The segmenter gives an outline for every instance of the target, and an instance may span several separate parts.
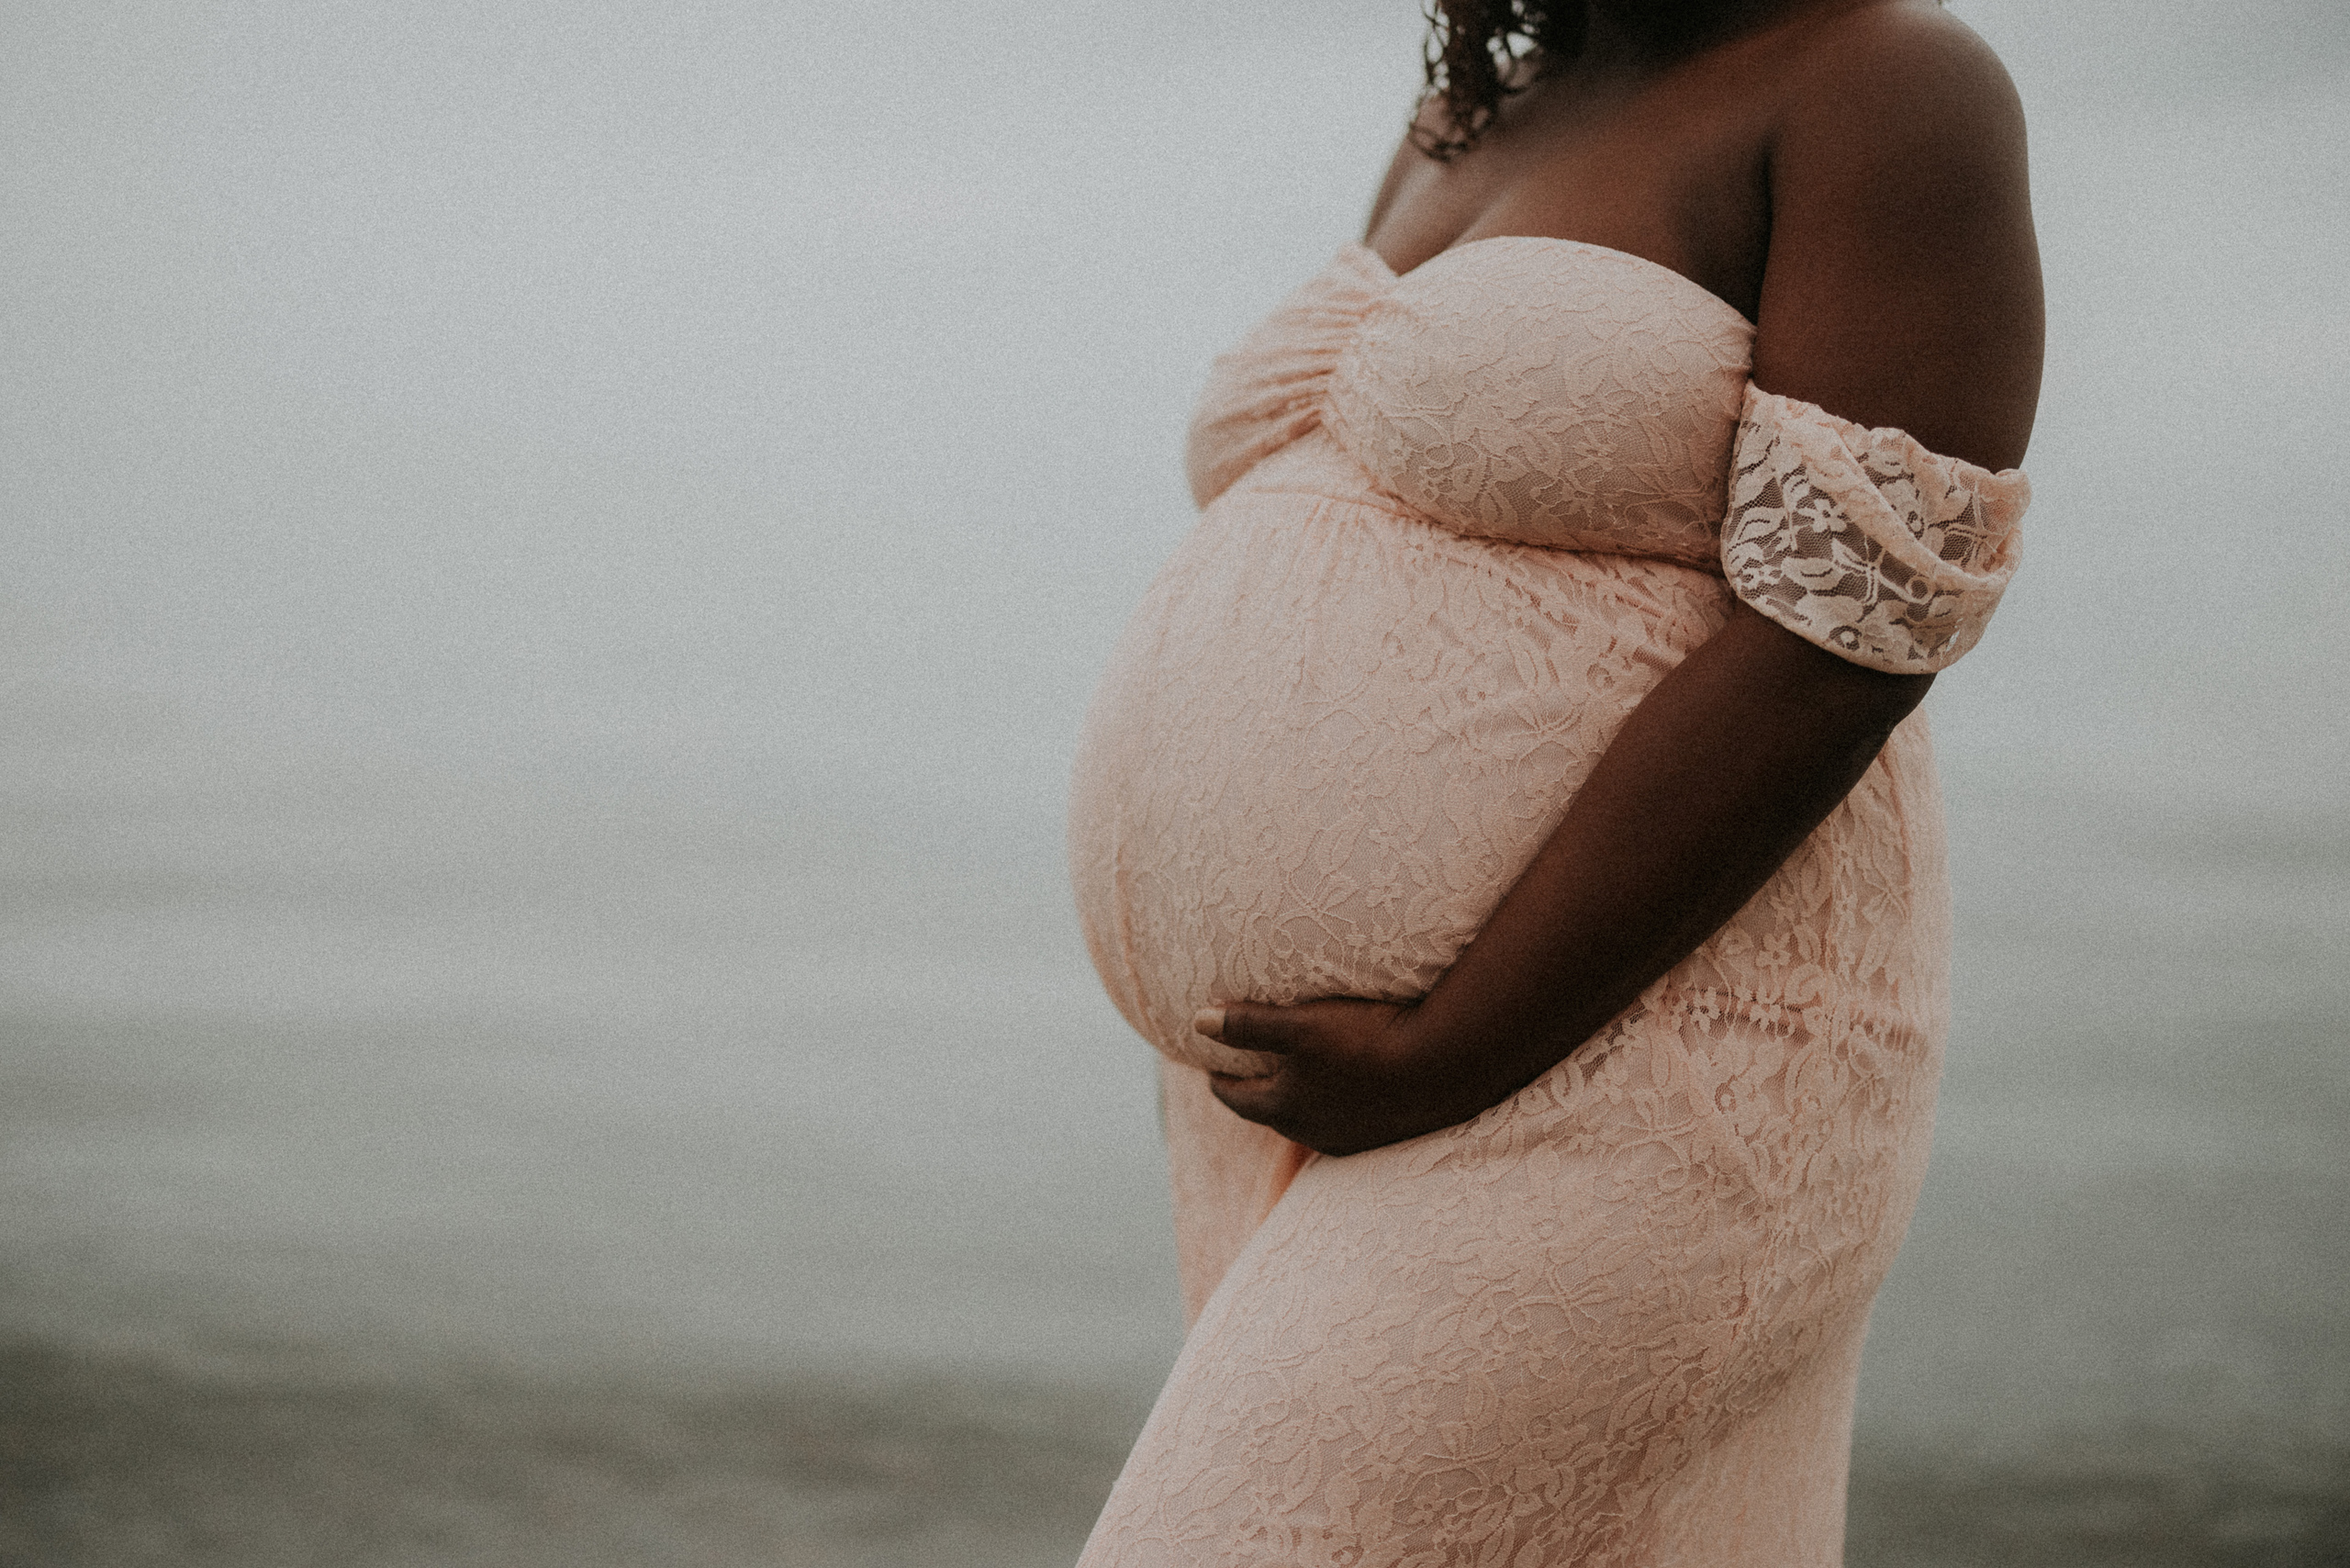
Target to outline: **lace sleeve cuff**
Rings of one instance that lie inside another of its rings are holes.
[[[1736,594],[1770,620],[1849,660],[1888,674],[1929,673],[1950,666],[1978,641],[2019,562],[2019,521],[2030,499],[2030,484],[2020,469],[1997,473],[1930,451],[1898,429],[1866,429],[1807,404],[1750,387],[1745,396],[1721,540],[1723,567]]]

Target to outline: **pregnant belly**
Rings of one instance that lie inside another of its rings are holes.
[[[1251,1070],[1255,1059],[1195,1036],[1188,1020],[1210,996],[1285,1002],[1329,994],[1411,999],[1433,983],[1530,859],[1631,708],[1723,621],[1728,589],[1704,572],[1658,560],[1566,553],[1472,541],[1365,502],[1261,490],[1229,493],[1211,508],[1152,587],[1120,642],[1089,714],[1073,778],[1070,852],[1077,900],[1089,947],[1110,993],[1131,1023],[1168,1057],[1224,1070]]]

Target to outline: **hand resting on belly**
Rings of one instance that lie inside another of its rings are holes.
[[[1627,722],[1540,851],[1439,982],[1416,1005],[1334,998],[1285,1008],[1233,1001],[1203,1013],[1200,1031],[1226,1045],[1281,1058],[1267,1077],[1215,1076],[1214,1093],[1238,1114],[1326,1155],[1350,1154],[1459,1124],[1500,1103],[1556,1064],[1735,913],[1850,790],[1934,678],[1879,674],[1825,652],[1740,605],[1726,626],[1662,680]]]

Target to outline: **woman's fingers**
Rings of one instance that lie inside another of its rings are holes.
[[[1297,1048],[1303,1041],[1305,1030],[1297,1010],[1259,1003],[1234,1002],[1202,1008],[1193,1020],[1194,1031],[1230,1047],[1281,1055]]]
[[[1292,1047],[1296,1034],[1294,1023],[1282,1015],[1292,1011],[1259,1003],[1225,1002],[1201,1009],[1192,1022],[1195,1031],[1232,1048],[1277,1054]],[[1245,1120],[1270,1126],[1283,1114],[1286,1067],[1278,1067],[1270,1074],[1247,1077],[1211,1072],[1211,1091],[1221,1103]]]
[[[1194,1029],[1228,1047],[1276,1057],[1267,1071],[1253,1075],[1210,1073],[1212,1093],[1237,1115],[1327,1155],[1359,1152],[1427,1129],[1395,1114],[1397,1086],[1393,1052],[1386,1043],[1387,1033],[1404,1009],[1397,1003],[1337,997],[1285,1006],[1237,1002],[1210,1004],[1194,1018]]]
[[[1239,1077],[1223,1074],[1210,1074],[1211,1092],[1225,1105],[1245,1120],[1267,1126],[1281,1112],[1283,1097],[1280,1074],[1261,1077]]]

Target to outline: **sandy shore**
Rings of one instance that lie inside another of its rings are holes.
[[[1145,1408],[1135,1391],[947,1381],[588,1384],[461,1373],[395,1381],[339,1376],[296,1355],[202,1371],[77,1356],[22,1343],[0,1354],[0,1562],[10,1568],[178,1568],[333,1564],[341,1568],[848,1568],[923,1562],[1028,1568],[1072,1562]],[[1861,1452],[1855,1474],[1849,1562],[1856,1568],[2062,1564],[2074,1568],[2325,1568],[2350,1562],[2350,1454],[2250,1454],[2231,1468],[2166,1457],[2151,1439],[2132,1448],[2084,1446],[2005,1467]]]

